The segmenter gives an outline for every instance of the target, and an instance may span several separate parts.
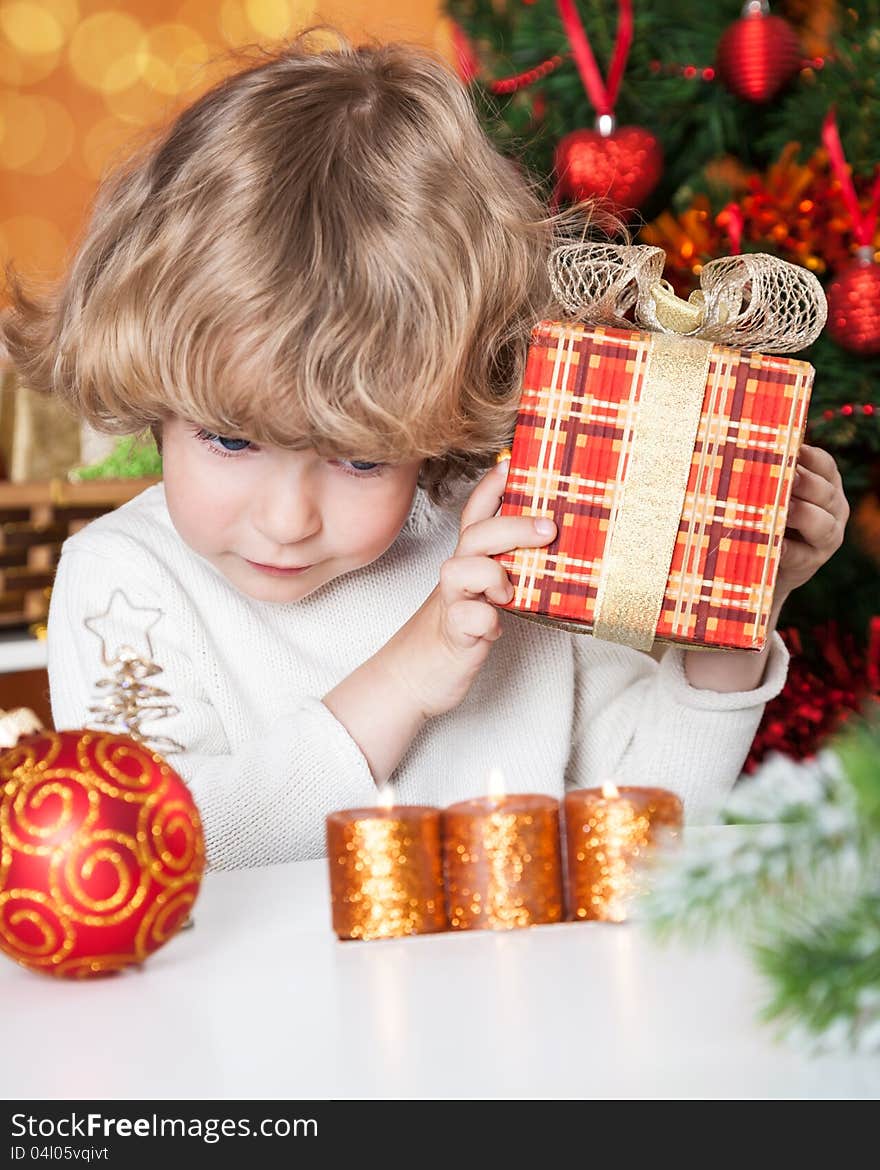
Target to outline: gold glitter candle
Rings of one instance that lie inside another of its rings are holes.
[[[345,810],[329,814],[326,820],[333,928],[340,939],[381,939],[446,930],[442,875],[439,809],[429,807],[401,805]]]
[[[637,867],[665,842],[677,837],[682,825],[683,809],[678,797],[667,789],[646,787],[620,787],[608,784],[601,787],[569,791],[564,798],[567,862],[569,919],[623,922],[627,916],[627,903],[635,892]]]
[[[485,796],[451,805],[443,815],[443,843],[448,915],[452,930],[487,929],[503,930],[562,921],[564,913],[558,800],[542,795]]]

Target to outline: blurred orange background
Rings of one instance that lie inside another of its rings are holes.
[[[454,60],[449,21],[440,11],[440,0],[173,0],[149,0],[115,4],[106,0],[1,0],[0,17],[0,262],[12,261],[25,278],[49,278],[58,275],[82,225],[96,185],[114,158],[235,66],[225,57],[230,48],[256,44],[268,46],[313,23],[331,23],[354,39],[410,40],[438,50],[450,63]]]

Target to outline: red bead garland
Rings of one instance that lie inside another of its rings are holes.
[[[532,85],[557,69],[571,54],[560,55],[558,54],[525,72],[506,78],[495,80],[489,84],[489,89],[493,94],[502,95],[513,93]]]
[[[822,413],[823,418],[827,420],[831,420],[838,416],[850,417],[859,411],[865,416],[873,416],[878,409],[876,405],[871,403],[865,403],[863,404],[845,404],[837,408],[831,408],[825,409]]]

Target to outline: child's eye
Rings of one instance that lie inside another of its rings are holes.
[[[249,440],[222,436],[201,428],[197,433],[197,438],[206,443],[219,454],[233,454],[250,448],[252,444]]]
[[[340,466],[349,474],[357,475],[363,477],[379,473],[385,465],[381,463],[359,460],[338,460]]]

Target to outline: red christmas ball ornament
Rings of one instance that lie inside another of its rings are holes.
[[[859,248],[856,258],[837,274],[826,290],[828,306],[827,331],[836,343],[846,350],[863,355],[880,354],[880,265],[874,262],[872,247]]]
[[[127,736],[93,729],[30,734],[0,756],[0,949],[29,969],[61,977],[82,978],[109,974],[141,962],[170,940],[187,919],[199,890],[205,864],[204,836],[198,811],[186,785],[161,756]]]
[[[796,32],[783,18],[769,14],[769,6],[765,0],[750,0],[743,8],[741,18],[724,31],[718,46],[716,60],[717,73],[727,89],[740,98],[757,103],[767,102],[791,79],[800,67],[802,51]]]
[[[638,209],[651,193],[662,175],[663,163],[662,149],[656,138],[646,130],[637,126],[624,126],[606,133],[596,130],[579,129],[560,139],[555,152],[555,163],[558,196],[575,201],[596,198],[604,201],[618,214]]]

